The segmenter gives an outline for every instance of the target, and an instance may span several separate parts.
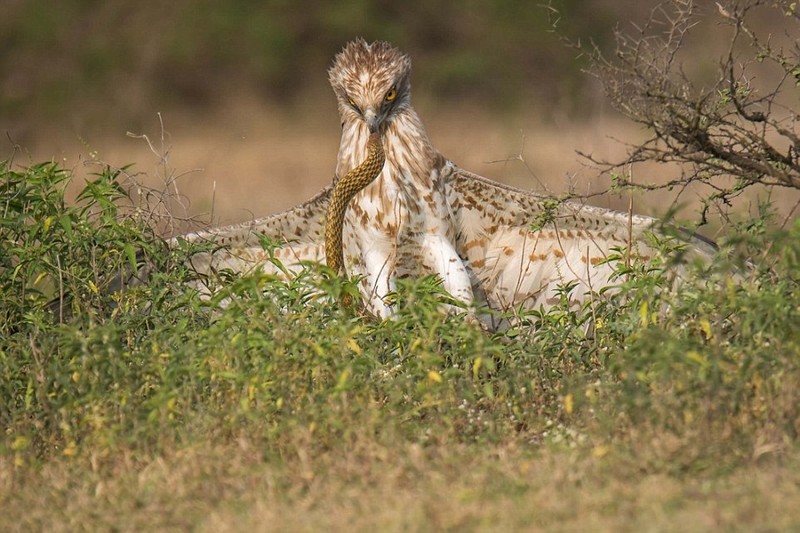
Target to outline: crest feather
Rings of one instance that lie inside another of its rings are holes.
[[[365,81],[370,81],[370,89],[385,90],[394,85],[407,85],[411,69],[411,61],[409,57],[391,44],[383,41],[377,41],[370,43],[359,37],[345,45],[343,49],[336,55],[332,66],[328,71],[330,83],[336,93],[340,95],[349,93],[359,87],[363,87]]]

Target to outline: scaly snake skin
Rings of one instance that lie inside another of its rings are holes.
[[[326,263],[336,274],[344,274],[343,239],[343,228],[345,212],[349,203],[357,193],[366,187],[378,176],[382,169],[385,161],[385,156],[380,135],[372,132],[368,141],[368,154],[366,159],[358,166],[349,172],[335,184],[331,197],[326,217],[325,238]],[[341,299],[346,306],[353,302],[347,295]]]

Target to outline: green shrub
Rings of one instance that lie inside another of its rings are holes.
[[[106,456],[128,449],[158,453],[200,440],[224,443],[243,436],[260,443],[264,453],[281,459],[302,440],[313,450],[339,449],[365,439],[385,445],[414,442],[429,446],[518,443],[535,450],[565,447],[634,462],[636,468],[670,472],[727,469],[795,445],[800,424],[800,353],[798,271],[800,223],[787,232],[766,231],[767,224],[744,227],[736,249],[754,258],[754,250],[771,249],[752,269],[731,274],[728,260],[680,266],[682,283],[674,284],[675,267],[670,260],[682,245],[670,237],[655,240],[664,255],[647,263],[609,260],[617,266],[618,287],[595,295],[581,311],[569,307],[571,287],[562,287],[562,304],[523,315],[517,327],[491,336],[459,314],[442,314],[440,304],[449,299],[435,278],[404,281],[395,296],[396,319],[380,322],[342,310],[334,297],[353,286],[320,274],[315,266],[286,282],[266,274],[235,276],[208,302],[187,287],[189,245],[170,249],[133,215],[121,214],[117,202],[125,197],[114,172],[107,170],[86,186],[76,205],[67,205],[62,194],[70,174],[51,164],[18,171],[2,168],[2,251],[0,277],[3,319],[0,352],[0,449],[22,465],[60,456]],[[147,263],[149,280],[109,294],[107,289]],[[47,305],[63,295],[63,306]]]

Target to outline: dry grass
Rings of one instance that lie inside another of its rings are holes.
[[[173,456],[133,460],[127,455],[110,458],[92,457],[72,463],[56,461],[22,478],[6,460],[0,468],[0,502],[4,502],[4,530],[78,531],[87,529],[125,531],[165,530],[234,531],[517,531],[673,531],[735,530],[739,529],[790,530],[800,525],[795,510],[800,497],[800,476],[795,457],[786,458],[784,465],[751,466],[724,478],[677,479],[669,476],[636,472],[619,457],[599,457],[564,450],[540,453],[518,446],[488,446],[476,455],[474,446],[425,447],[405,443],[396,448],[378,447],[366,437],[354,447],[313,457],[301,444],[294,455],[275,462],[261,456],[258,445],[241,439],[237,445],[211,448],[202,443],[182,448]]]

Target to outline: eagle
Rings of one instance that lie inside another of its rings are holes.
[[[342,245],[345,275],[357,277],[364,308],[369,314],[384,320],[395,312],[389,297],[396,289],[397,279],[438,276],[444,289],[467,309],[486,308],[497,311],[482,315],[487,327],[495,330],[500,324],[496,316],[512,310],[548,308],[561,300],[561,288],[571,286],[571,303],[578,306],[593,294],[614,282],[615,266],[606,259],[622,248],[646,261],[654,252],[644,235],[657,229],[657,219],[568,201],[556,202],[552,197],[504,185],[462,169],[439,152],[431,142],[411,100],[411,59],[393,45],[380,41],[369,43],[358,37],[338,52],[328,73],[338,107],[342,131],[333,183],[308,201],[286,211],[235,225],[194,232],[181,237],[191,242],[211,241],[215,248],[192,256],[192,268],[206,276],[227,269],[237,272],[264,270],[280,274],[299,272],[308,261],[324,263],[326,218],[335,184],[367,158],[371,134],[379,134],[386,160],[375,179],[354,195],[343,216]],[[704,255],[713,254],[713,244],[697,236],[689,236],[690,246]],[[262,245],[264,237],[280,244],[275,250],[266,251]],[[280,270],[270,258],[274,256],[285,268]]]

